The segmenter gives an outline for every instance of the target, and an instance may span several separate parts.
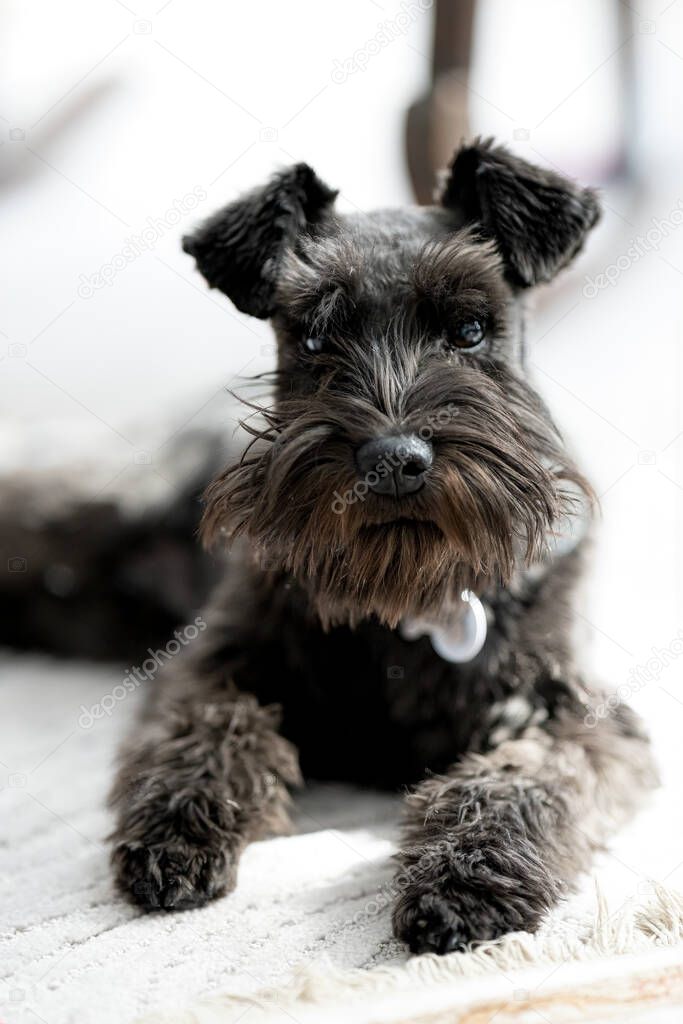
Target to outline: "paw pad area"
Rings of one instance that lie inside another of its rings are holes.
[[[161,910],[176,911],[193,909],[224,893],[230,885],[231,877],[224,854],[220,852],[212,855],[207,851],[187,846],[153,848],[131,847],[121,844],[114,851],[114,864],[119,889],[138,906],[146,910]]]
[[[405,909],[396,930],[400,938],[405,941],[413,954],[431,953],[442,955],[452,952],[465,950],[469,939],[468,929],[454,906],[444,899],[433,895],[426,895],[419,898],[416,904]]]

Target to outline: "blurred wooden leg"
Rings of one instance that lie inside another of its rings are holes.
[[[409,108],[406,121],[406,154],[416,200],[423,205],[432,201],[436,171],[445,166],[457,145],[469,133],[468,104],[468,81],[476,0],[436,0],[431,58],[431,86],[429,92]]]

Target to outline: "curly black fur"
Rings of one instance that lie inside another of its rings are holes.
[[[218,475],[206,492],[205,539],[231,541],[230,570],[206,614],[210,628],[154,692],[144,721],[124,752],[114,793],[118,814],[113,860],[119,885],[136,903],[170,909],[196,905],[233,887],[239,851],[254,837],[287,827],[287,788],[298,783],[297,748],[303,775],[394,786],[412,783],[396,880],[395,931],[413,950],[445,952],[516,929],[532,929],[573,884],[612,829],[631,813],[654,778],[647,741],[634,717],[624,709],[589,729],[583,718],[597,697],[578,676],[571,642],[572,598],[582,559],[580,547],[561,555],[548,544],[562,519],[572,515],[577,492],[589,503],[591,491],[565,451],[557,430],[524,371],[522,289],[548,278],[572,259],[598,215],[595,195],[484,142],[460,150],[445,181],[440,206],[344,217],[333,212],[334,193],[301,164],[220,212],[185,245],[207,278],[244,310],[271,319],[280,345],[273,406],[246,421],[253,438],[241,460]],[[462,587],[474,589],[489,610],[489,633],[483,651],[458,666],[438,658],[426,637],[409,643],[398,628],[405,616],[446,617]],[[406,495],[360,491],[356,452],[367,440],[413,433],[429,440],[430,462],[422,486]],[[486,343],[472,351],[458,347],[463,324],[486,326]]]

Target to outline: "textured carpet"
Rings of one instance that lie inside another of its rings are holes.
[[[404,972],[405,952],[390,936],[389,886],[398,799],[334,787],[313,788],[298,799],[297,835],[255,844],[243,856],[236,893],[199,911],[161,916],[140,915],[113,894],[104,840],[111,823],[104,805],[114,747],[130,723],[140,692],[114,704],[111,714],[83,729],[82,706],[90,707],[121,680],[112,670],[39,659],[7,657],[1,664],[0,803],[2,842],[0,849],[0,1001],[3,1019],[14,1024],[127,1023],[160,1011],[171,1013],[219,992],[242,996],[281,990],[284,1010],[269,1002],[277,1020],[299,1020],[304,1012],[294,1008],[303,988],[312,999],[325,998],[325,976],[339,996],[340,970],[381,967],[367,982],[379,993],[412,986],[423,975],[432,985],[442,976],[426,957]],[[508,977],[513,991],[515,970],[617,952],[638,952],[679,941],[682,917],[679,904],[667,894],[660,901],[653,879],[675,889],[683,869],[683,821],[679,805],[662,792],[596,867],[604,902],[598,914],[594,882],[588,878],[580,893],[551,919],[539,938],[516,937],[492,952],[449,957],[453,976],[488,975],[489,981]],[[681,775],[676,721],[660,729],[659,745],[672,783]],[[232,1022],[254,1009],[240,1000],[223,1007],[219,1019]],[[358,975],[349,974],[349,992],[359,986]]]

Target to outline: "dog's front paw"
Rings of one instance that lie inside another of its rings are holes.
[[[450,885],[444,886],[440,884],[422,891],[417,889],[399,898],[393,916],[395,936],[406,943],[412,953],[418,954],[430,952],[440,954],[466,950],[471,943],[478,943],[497,938],[511,931],[535,927],[537,921],[535,915],[522,916],[517,909],[507,908],[489,897],[486,893],[463,889],[459,891]]]
[[[395,936],[408,945],[411,952],[417,954],[428,952],[444,954],[465,948],[470,937],[467,924],[461,915],[459,907],[435,892],[426,892],[420,895],[416,893],[410,898],[401,899],[394,910],[393,920]]]
[[[559,897],[559,890],[546,868],[524,840],[519,840],[516,847],[512,841],[507,848],[479,849],[444,842],[402,854],[405,866],[394,881],[398,894],[393,913],[394,935],[408,945],[412,953],[446,953],[465,950],[472,944],[492,940],[513,931],[535,931],[545,912]]]
[[[223,895],[234,887],[236,874],[236,861],[225,848],[204,848],[178,838],[165,843],[146,846],[138,841],[116,843],[112,855],[117,887],[132,902],[146,909],[184,910],[198,907],[219,896]]]
[[[119,813],[118,827],[113,835],[112,863],[118,889],[132,902],[147,909],[183,910],[199,906],[231,890],[235,886],[237,861],[243,844],[235,812],[237,806],[222,790],[174,793],[171,787],[156,780],[153,784],[139,784],[118,795]]]

